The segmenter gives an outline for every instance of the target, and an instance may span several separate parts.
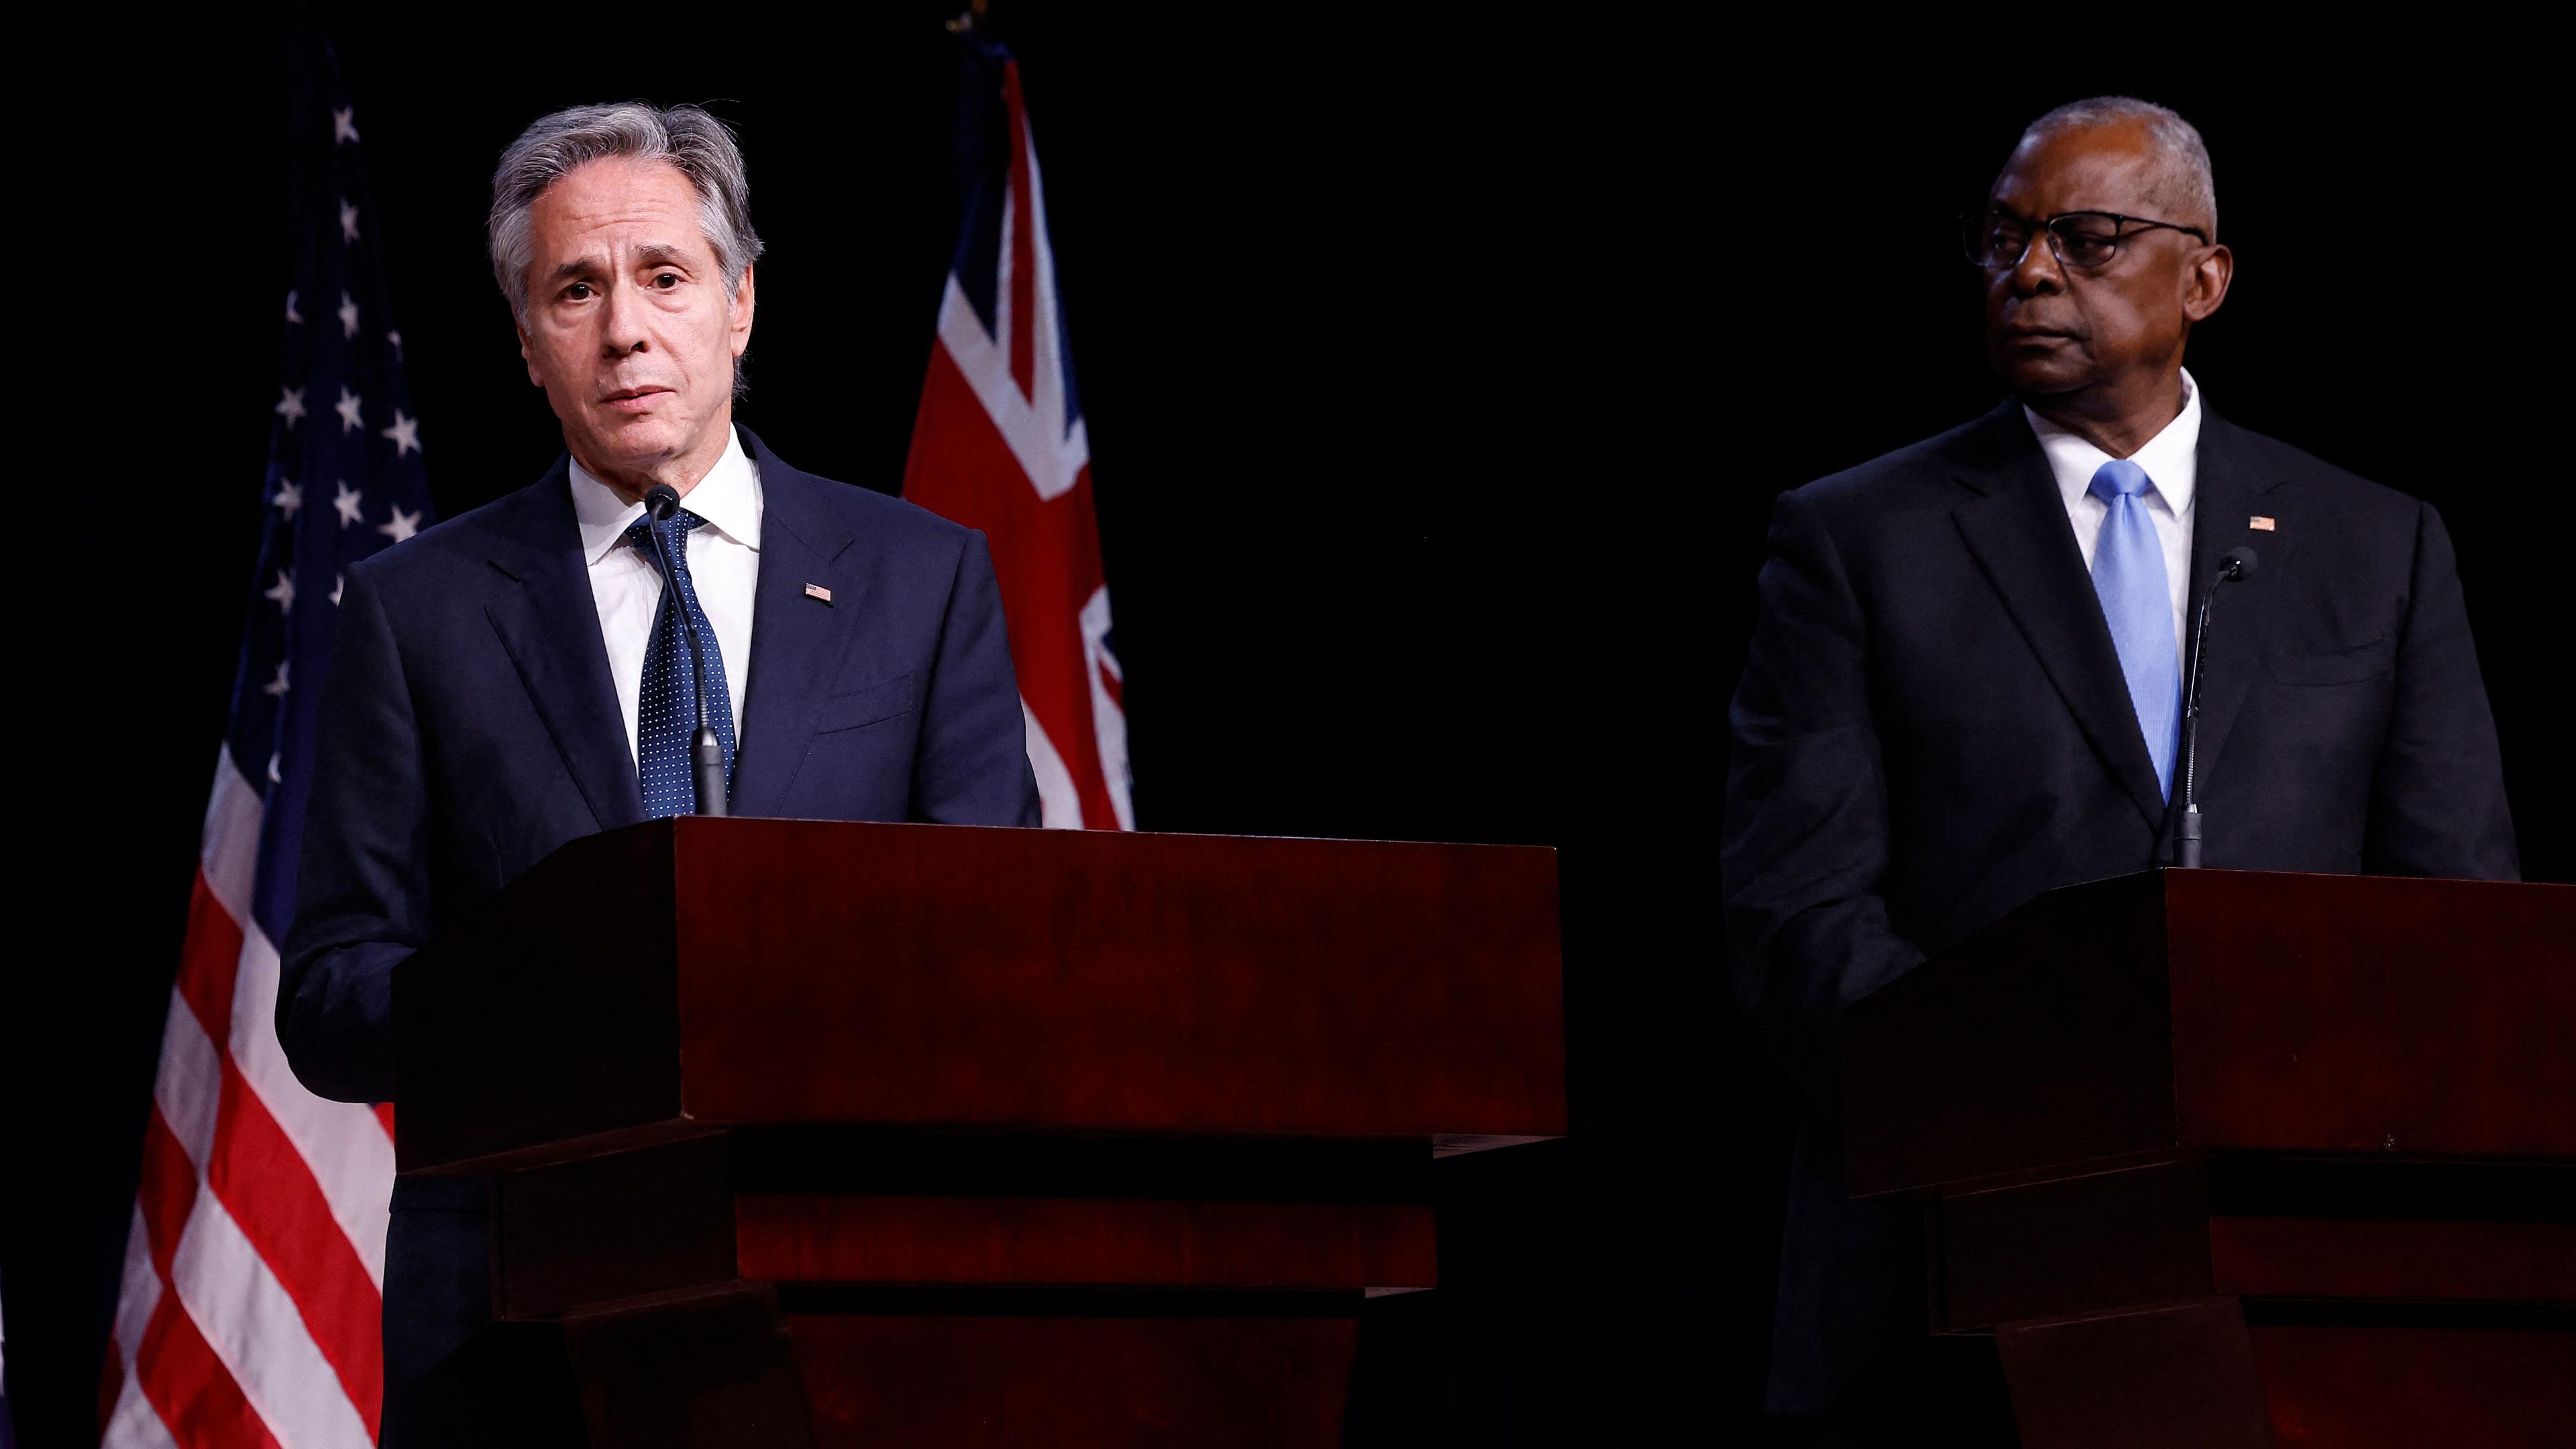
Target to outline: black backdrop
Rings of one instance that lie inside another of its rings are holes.
[[[2509,38],[2457,55],[2232,49],[2221,67],[2184,48],[2027,39],[1870,69],[1810,37],[1377,10],[1365,21],[1004,6],[1039,136],[1128,682],[1139,815],[1147,828],[1554,843],[1564,853],[1573,1137],[1443,1164],[1443,1289],[1369,1305],[1350,1443],[1650,1444],[1755,1431],[1790,1098],[1734,1025],[1713,912],[1724,723],[1773,494],[1970,417],[1998,395],[1977,361],[1973,282],[1950,232],[2029,115],[2075,95],[2126,89],[2178,105],[2210,138],[2239,285],[2192,355],[2215,409],[2440,504],[2457,538],[2532,877],[2576,873],[2556,681],[2567,666],[2549,430],[2565,379],[2547,225],[2514,209],[2556,183],[2539,103],[2493,68]],[[0,1203],[10,1391],[29,1443],[78,1440],[88,1417],[254,536],[284,269],[275,160],[274,19],[202,19],[89,30],[38,50],[60,93],[26,133],[66,162],[62,209],[20,213],[17,274],[45,329],[19,535],[39,653],[15,742],[44,927],[0,1003],[7,1132]],[[479,250],[489,164],[524,121],[559,104],[634,96],[708,102],[743,134],[768,256],[743,417],[800,467],[882,489],[896,486],[946,260],[953,67],[939,5],[867,6],[830,21],[754,6],[650,16],[424,13],[326,5],[357,110],[438,504],[450,515],[532,480],[558,448]]]

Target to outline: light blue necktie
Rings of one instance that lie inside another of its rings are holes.
[[[665,588],[655,620],[640,682],[638,707],[639,775],[648,819],[693,813],[697,799],[689,747],[698,719],[689,654],[691,639]],[[687,562],[687,534],[706,520],[684,508],[662,526],[683,601],[707,647],[704,671],[708,718],[722,748],[726,781],[730,783],[735,747],[731,702],[719,645],[697,598]],[[654,552],[649,515],[628,528],[625,541],[650,560]]]
[[[2169,797],[2178,740],[2181,686],[2168,577],[2162,547],[2145,498],[2154,483],[2140,466],[2129,460],[2106,461],[2092,477],[2088,491],[2108,505],[2092,563],[2092,580],[2112,636],[2133,706],[2156,771],[2161,792]]]

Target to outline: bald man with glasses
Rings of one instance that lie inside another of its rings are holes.
[[[1919,1208],[1850,1199],[1842,1183],[1840,1010],[2049,888],[2174,863],[2186,620],[2230,550],[2252,548],[2260,568],[2227,588],[2203,663],[2196,792],[2205,814],[2204,864],[2224,868],[2514,879],[2518,865],[2495,736],[2448,537],[2433,508],[2223,420],[2182,365],[2187,338],[2223,304],[2232,275],[2203,140],[2178,114],[2139,100],[2103,97],[2058,108],[2029,127],[1963,237],[1984,278],[1987,355],[2013,397],[1968,425],[1781,496],[1760,581],[1761,614],[1736,696],[1721,867],[1737,999],[1805,1093],[1784,1238],[1767,1406],[1821,1445],[2009,1443],[2011,1431],[1991,1342],[1928,1335]]]

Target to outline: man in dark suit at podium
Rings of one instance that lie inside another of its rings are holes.
[[[2433,509],[2222,419],[2181,364],[2189,331],[2219,309],[2232,274],[2201,137],[2170,110],[2109,97],[2059,108],[2027,130],[1965,238],[1985,278],[1988,355],[2015,397],[1966,426],[1782,495],[1773,518],[1757,628],[1730,717],[1732,748],[1721,864],[1737,997],[1808,1095],[1792,1176],[1768,1398],[1771,1412],[1804,1419],[1816,1444],[1979,1444],[2007,1434],[1991,1344],[1928,1337],[1919,1207],[1850,1200],[1843,1187],[1837,1042],[1841,1009],[2048,888],[2167,864],[2176,821],[2186,622],[2231,548],[2257,552],[2251,576],[2218,586],[2201,687],[2197,788],[2210,867],[2507,878],[2518,873],[2496,742],[2448,538]]]
[[[698,806],[689,757],[702,686],[733,814],[1035,826],[1040,814],[995,575],[982,536],[895,499],[797,472],[731,417],[754,311],[756,255],[741,156],[723,126],[696,108],[628,105],[566,110],[538,121],[503,154],[488,228],[496,275],[516,317],[523,359],[560,420],[567,453],[534,485],[423,533],[351,571],[335,598],[340,613],[276,1018],[281,1041],[305,1085],[337,1100],[394,1101],[390,980],[396,964],[568,840]],[[489,1442],[511,1416],[496,1359],[476,1333],[488,1314],[482,1184],[458,1179],[397,1187],[385,1268],[387,1442]],[[657,526],[643,504],[657,484],[680,494],[679,511]],[[675,599],[655,561],[657,527],[678,587]]]

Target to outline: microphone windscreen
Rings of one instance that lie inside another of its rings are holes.
[[[676,490],[667,484],[657,484],[646,493],[643,500],[648,513],[658,522],[668,520],[680,506],[680,497]]]
[[[2221,559],[2221,571],[2226,577],[2240,581],[2251,576],[2258,566],[2259,556],[2251,546],[2238,545],[2227,552]]]

